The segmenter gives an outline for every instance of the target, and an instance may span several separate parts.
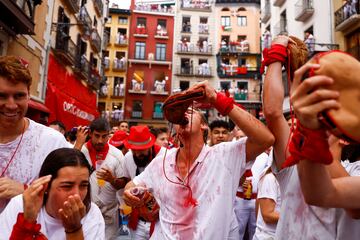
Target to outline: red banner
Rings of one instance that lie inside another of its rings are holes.
[[[68,71],[59,63],[56,60],[51,54],[49,60],[48,80],[45,104],[50,110],[49,122],[56,120],[62,121],[68,130],[75,126],[82,125],[87,125],[99,115],[96,109],[96,94],[83,85],[80,80],[75,77],[72,73]]]

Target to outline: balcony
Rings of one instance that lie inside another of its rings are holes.
[[[0,15],[0,30],[4,30],[12,35],[21,34],[27,34],[34,35],[34,27],[35,25],[33,21],[35,9],[37,5],[41,3],[41,1],[32,1],[28,0],[24,1],[6,0],[2,0],[0,3],[1,14]]]
[[[237,87],[234,91],[234,95],[233,97],[235,101],[240,101],[240,100],[244,101],[248,100],[248,90],[246,89],[237,89]]]
[[[113,62],[113,66],[112,70],[115,72],[124,72],[126,71],[126,67],[127,63],[126,58],[125,59],[124,57],[120,59],[116,58],[115,58]]]
[[[267,23],[267,21],[271,18],[271,14],[270,3],[268,0],[265,4],[265,5],[261,10],[261,22],[263,23]]]
[[[148,91],[144,90],[144,82],[136,81],[138,80],[133,79],[131,83],[132,88],[128,90],[129,93],[138,94],[146,94],[147,92]]]
[[[102,0],[95,0],[93,1],[95,9],[95,10],[100,17],[103,15],[103,4]]]
[[[121,34],[118,34],[118,35],[114,37],[114,42],[115,46],[122,47],[126,47],[128,44],[128,40],[125,35]]]
[[[79,12],[79,0],[66,0],[64,1],[65,3],[72,12],[75,13]]]
[[[218,76],[221,78],[244,78],[261,79],[259,69],[260,68],[254,67],[239,66],[233,65],[223,65],[219,67],[218,68]]]
[[[195,46],[195,44],[187,42],[185,43],[178,43],[177,48],[177,54],[190,55],[197,55],[212,56],[212,45],[207,45],[206,47],[206,44],[202,46]]]
[[[151,94],[156,95],[169,95],[169,92],[165,90],[166,84],[166,80],[161,80],[163,81],[157,80],[155,80],[154,85],[154,90],[150,92]]]
[[[209,33],[209,26],[208,24],[204,24],[200,23],[199,26],[199,34],[204,34],[208,35]]]
[[[134,64],[148,64],[150,69],[152,65],[167,65],[170,71],[172,63],[171,61],[156,60],[154,59],[154,55],[153,53],[149,53],[148,55],[148,59],[147,60],[144,58],[138,59],[140,58],[134,59],[129,59],[129,67],[131,67],[133,63]]]
[[[175,75],[179,76],[188,77],[192,77],[194,76],[193,72],[193,68],[191,67],[183,66],[181,67],[176,69],[175,74]]]
[[[135,37],[142,38],[146,38],[148,37],[147,30],[145,26],[139,26],[135,29],[135,33],[132,35]]]
[[[64,62],[69,65],[73,65],[76,61],[77,47],[75,44],[67,34],[62,31],[58,29],[56,35],[55,51],[54,51],[57,57],[59,58]]]
[[[98,34],[97,29],[93,29],[90,36],[91,36],[91,39],[90,44],[94,51],[96,52],[100,52],[101,50],[101,39],[99,33]]]
[[[74,72],[81,78],[85,80],[87,80],[89,76],[90,66],[89,62],[84,55],[82,56],[77,56],[77,63],[76,61]]]
[[[87,82],[89,86],[95,90],[99,90],[101,81],[101,77],[98,71],[96,70],[91,70],[89,76],[88,80]]]
[[[282,19],[274,25],[274,34],[275,36],[281,34],[286,35],[288,34],[287,29],[287,24],[286,19]]]
[[[164,118],[163,113],[164,112],[153,112],[153,119],[163,119]]]
[[[211,4],[209,0],[204,0],[200,1],[196,0],[181,0],[181,2],[180,9],[183,10],[192,11],[196,11],[211,12]]]
[[[299,0],[295,5],[295,20],[298,21],[304,22],[310,18],[313,15],[314,11],[313,4],[313,0]]]
[[[87,10],[85,6],[82,6],[78,15],[77,14],[77,18],[79,25],[85,34],[90,34],[92,23],[92,21]]]
[[[113,92],[111,98],[118,99],[122,98],[126,95],[125,94],[124,84],[116,84],[118,85],[114,86]]]
[[[191,25],[189,24],[183,23],[183,25],[181,31],[182,34],[191,34],[192,33],[191,30]]]
[[[244,41],[245,42],[230,42],[230,44],[229,45],[223,44],[220,45],[220,54],[236,54],[249,53],[250,51],[250,47],[249,43]]]
[[[103,41],[103,49],[106,49],[110,44],[110,33],[106,31],[104,31],[103,39],[102,43]]]
[[[109,70],[110,68],[110,60],[108,56],[106,56],[103,58],[103,62],[104,70]]]
[[[160,28],[156,30],[154,38],[157,39],[169,39],[168,33],[166,29],[164,28]]]
[[[214,76],[212,74],[211,67],[207,64],[202,64],[204,65],[197,66],[195,70],[195,77],[202,77],[200,78],[205,77],[210,77]]]
[[[260,0],[216,0],[216,3],[255,3],[260,5]]]
[[[134,118],[142,118],[142,111],[132,111],[131,113],[131,117]]]
[[[350,4],[348,3],[344,5],[335,12],[335,30],[338,31],[343,31],[343,32],[348,30],[355,26],[359,25],[360,21],[360,1],[357,1],[357,3],[352,3]]]
[[[165,5],[166,6],[162,6],[161,4],[146,4],[137,3],[135,6],[134,12],[142,12],[155,13],[158,15],[166,15],[170,16],[174,14],[175,13],[174,6],[175,5],[170,5],[169,7]]]

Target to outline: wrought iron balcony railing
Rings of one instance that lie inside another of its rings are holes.
[[[59,56],[69,64],[73,65],[74,64],[76,60],[77,48],[75,44],[71,39],[69,35],[60,30],[57,30],[56,37],[55,50],[57,55]]]
[[[101,50],[101,39],[99,34],[97,30],[98,29],[93,29],[91,33],[91,39],[90,43],[93,48],[96,52],[100,52]]]
[[[313,15],[314,11],[313,4],[313,0],[299,0],[295,5],[295,20],[297,21],[301,21],[303,22],[310,18]]]
[[[352,26],[354,26],[360,22],[360,1],[355,2],[351,0],[351,3],[347,3],[345,4],[335,12],[335,30],[340,31],[346,30]]]

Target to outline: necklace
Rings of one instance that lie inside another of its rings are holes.
[[[0,177],[3,177],[5,173],[9,167],[12,162],[17,151],[20,145],[20,144],[22,141],[25,130],[26,124],[25,120],[26,121],[24,118],[24,124],[20,139],[15,149],[15,150],[12,155],[9,161],[6,165],[6,166],[2,172]]]

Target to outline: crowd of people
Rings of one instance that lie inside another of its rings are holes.
[[[284,88],[282,77],[283,60],[268,61],[263,90],[263,107],[266,125],[222,93],[217,91],[206,81],[194,85],[191,90],[204,89],[204,99],[198,101],[212,105],[225,118],[214,120],[209,124],[203,112],[192,104],[185,112],[186,124],[158,128],[144,125],[131,126],[124,120],[112,127],[106,118],[96,118],[87,126],[79,126],[67,132],[64,124],[59,121],[51,122],[48,127],[35,122],[25,116],[28,106],[31,79],[27,62],[17,57],[5,56],[0,59],[0,239],[121,239],[125,234],[133,239],[356,239],[360,234],[359,210],[360,196],[355,188],[359,185],[359,143],[347,142],[327,132],[317,116],[325,110],[340,108],[338,91],[327,88],[335,79],[321,75],[302,78],[311,69],[319,69],[319,64],[306,63],[295,72],[291,84],[291,101],[297,118],[291,116],[289,122],[283,114]],[[290,38],[278,35],[271,43],[278,49],[286,49]]]

